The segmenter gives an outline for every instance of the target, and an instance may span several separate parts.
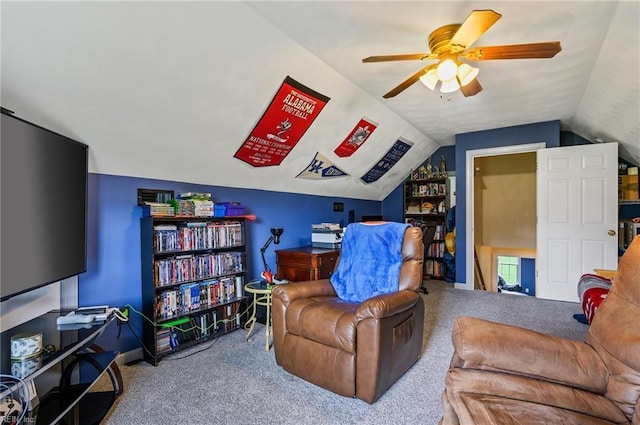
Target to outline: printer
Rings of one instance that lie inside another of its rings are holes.
[[[318,224],[312,224],[312,247],[317,248],[329,248],[331,249],[340,248],[344,232],[344,229],[339,226],[341,225],[334,223],[322,223]]]

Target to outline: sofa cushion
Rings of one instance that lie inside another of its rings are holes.
[[[285,318],[288,332],[295,335],[353,354],[355,353],[356,325],[354,320],[355,312],[359,304],[342,300],[336,297],[314,297],[294,300],[287,309]]]
[[[624,424],[628,420],[612,401],[602,395],[546,381],[502,373],[469,369],[453,369],[448,371],[445,378],[447,399],[454,404],[461,423],[467,423],[465,419],[472,420],[476,423],[507,424],[574,424],[578,425],[595,424]]]

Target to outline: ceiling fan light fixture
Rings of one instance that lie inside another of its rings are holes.
[[[475,79],[479,73],[479,69],[471,66],[465,63],[461,63],[458,67],[457,76],[461,86],[465,86]]]
[[[453,59],[449,58],[445,58],[440,61],[436,69],[437,76],[441,81],[446,82],[450,81],[455,79],[458,67],[456,63]]]
[[[439,81],[435,68],[432,68],[420,77],[421,82],[431,90],[435,90],[436,85]]]
[[[443,81],[440,88],[441,93],[451,93],[459,89],[460,87],[457,80],[454,77],[454,79],[447,81]]]

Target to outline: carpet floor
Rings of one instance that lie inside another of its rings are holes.
[[[573,319],[573,314],[582,313],[579,304],[536,299],[532,297],[454,289],[451,285],[438,281],[426,281],[429,294],[423,296],[425,303],[425,332],[422,358],[373,405],[354,399],[336,395],[289,374],[276,365],[273,350],[265,352],[264,325],[259,325],[249,341],[245,341],[246,331],[239,330],[165,358],[155,367],[145,363],[121,367],[126,389],[101,424],[108,425],[183,423],[193,424],[236,424],[240,423],[279,424],[379,424],[384,423],[407,424],[437,424],[441,414],[440,396],[444,388],[443,380],[453,351],[450,335],[454,319],[462,315],[473,316],[583,341],[588,327]]]

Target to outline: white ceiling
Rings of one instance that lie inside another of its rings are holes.
[[[563,130],[571,130],[587,139],[620,142],[620,155],[632,163],[640,164],[640,1],[499,2],[427,1],[349,2],[329,1],[271,2],[15,2],[1,1],[2,47],[1,104],[25,118],[91,145],[90,171],[101,173],[290,192],[381,200],[439,146],[454,144],[456,134],[559,119]],[[373,55],[427,52],[426,37],[439,26],[462,22],[473,9],[494,9],[503,17],[480,38],[475,46],[560,40],[563,50],[552,59],[485,61],[473,63],[481,69],[478,78],[485,90],[468,99],[457,93],[445,99],[418,83],[388,101],[381,96],[426,64],[416,61],[362,64],[361,59]],[[332,99],[281,166],[254,168],[232,157],[256,123],[287,75]],[[399,137],[414,143],[408,154],[379,181],[365,185],[359,178],[376,163]],[[379,124],[375,132],[351,158],[339,158],[332,152],[363,116]],[[295,179],[318,151],[351,176],[325,181]]]

